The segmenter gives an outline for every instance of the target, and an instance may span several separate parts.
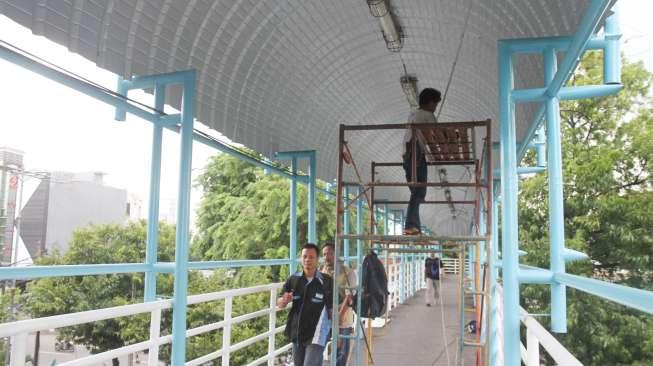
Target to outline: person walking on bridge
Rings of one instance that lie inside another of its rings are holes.
[[[427,306],[431,306],[431,303],[437,304],[438,303],[440,287],[439,286],[440,282],[440,278],[441,264],[440,259],[432,253],[430,257],[425,259],[425,267],[424,271],[426,284],[426,289],[427,287],[425,298]]]
[[[292,301],[292,307],[288,315],[285,333],[293,345],[293,358],[294,366],[322,366],[323,354],[325,346],[328,341],[331,328],[331,319],[333,281],[331,277],[317,270],[319,254],[319,249],[316,244],[308,243],[302,247],[301,256],[301,262],[303,270],[291,275],[284,284],[282,297],[277,300],[277,305],[283,309]]]

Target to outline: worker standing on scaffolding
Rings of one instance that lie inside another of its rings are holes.
[[[418,109],[412,112],[409,117],[407,122],[408,124],[429,123],[437,123],[434,113],[441,99],[441,95],[440,91],[432,88],[424,88],[419,95],[419,105]],[[417,187],[409,186],[411,194],[407,209],[406,218],[404,228],[404,235],[419,235],[421,231],[421,226],[419,209],[420,203],[424,201],[426,194],[426,186],[422,187]],[[403,141],[403,169],[404,167],[407,182],[412,182],[412,149],[414,136],[411,129],[407,129]],[[426,159],[424,153],[425,149],[418,140],[414,145],[416,148],[416,182],[424,184],[427,180],[427,168]]]

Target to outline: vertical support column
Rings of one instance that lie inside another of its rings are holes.
[[[345,187],[344,202],[344,206],[345,208],[343,214],[343,218],[344,222],[343,227],[344,234],[350,234],[350,212],[348,208],[347,208],[350,201],[349,195],[350,193],[349,187]],[[348,239],[344,239],[344,252],[343,256],[345,265],[349,265],[349,260],[350,252],[349,248],[350,240]]]
[[[180,134],[181,148],[177,217],[175,256],[173,312],[172,329],[172,366],[182,366],[185,362],[185,346],[188,270],[188,251],[190,236],[189,224],[190,206],[191,172],[194,111],[195,77],[195,72],[191,70],[185,73],[184,77],[181,119],[182,124]]]
[[[160,336],[161,308],[153,310],[151,313],[150,328],[150,341],[153,342],[148,351],[148,365],[158,365],[159,357],[159,350],[158,339]]]
[[[488,253],[490,294],[490,302],[489,325],[490,333],[488,338],[490,346],[490,366],[500,366],[498,363],[499,345],[498,338],[498,322],[496,288],[497,284],[498,272],[495,261],[498,259],[498,216],[499,204],[498,187],[495,183],[495,189],[493,193],[492,208],[492,216],[495,220],[492,220],[492,244],[490,253]]]
[[[317,176],[316,159],[316,155],[314,150],[309,152],[308,191],[308,242],[317,243],[316,222],[316,180]]]
[[[472,291],[476,291],[475,284],[473,280],[475,276],[474,266],[475,260],[475,256],[476,252],[475,251],[476,247],[471,245],[470,244],[469,249],[469,250],[467,254],[467,270],[469,281],[470,287]],[[466,245],[468,244],[463,244]]]
[[[564,219],[562,165],[559,101],[557,97],[549,97],[545,102],[546,123],[548,148],[548,168],[549,217],[550,263],[550,270],[554,273],[565,273],[565,262],[563,257],[565,241],[564,236]],[[562,333],[567,331],[566,322],[566,286],[553,281],[551,285],[551,317],[552,331]],[[557,69],[556,53],[554,48],[547,48],[544,52],[545,83],[551,83]]]
[[[16,366],[25,365],[26,350],[28,334],[26,333],[21,333],[11,337],[10,356],[10,366]]]
[[[228,295],[225,299],[224,308],[224,318],[225,324],[223,328],[223,337],[222,348],[221,365],[224,366],[229,366],[230,362],[231,333],[232,307],[233,297]]]
[[[364,330],[362,326],[360,317],[356,314],[356,329],[355,352],[355,356],[354,365],[360,365],[361,355],[361,343],[362,333]],[[361,239],[357,239],[356,251],[357,259],[357,286],[360,290],[362,283],[362,274],[363,242]],[[364,234],[363,219],[364,211],[362,198],[357,198],[357,207],[356,205],[357,213],[357,225],[356,231],[358,235]],[[357,309],[361,309],[361,297],[359,293],[356,297],[357,305],[356,303]],[[359,195],[362,189],[360,186],[358,190]]]
[[[293,156],[291,159],[291,169],[292,177],[290,183],[291,187],[290,192],[290,234],[289,255],[290,261],[289,274],[293,274],[297,266],[296,264],[297,258],[297,158]]]
[[[546,167],[546,135],[543,126],[540,126],[536,133],[536,138],[537,166],[540,167]]]
[[[608,41],[604,50],[603,58],[604,66],[604,84],[621,84],[621,68],[620,45],[621,32],[620,30],[617,5],[613,5],[613,14],[606,18],[605,23],[605,39]]]
[[[157,256],[158,250],[158,228],[161,163],[162,137],[162,126],[160,122],[153,122],[153,132],[151,154],[150,181],[148,208],[147,237],[146,242],[146,256],[145,261],[149,268],[145,275],[144,302],[154,301],[156,297],[156,274],[154,267],[158,260]],[[155,86],[155,108],[162,111],[164,107],[165,95],[165,85],[159,84]],[[116,109],[116,116],[120,112]]]
[[[517,207],[518,183],[516,153],[516,137],[514,113],[514,106],[511,97],[511,92],[513,88],[513,77],[512,56],[509,49],[505,43],[499,42],[499,100],[500,136],[501,185],[503,202],[502,219],[502,250],[504,294],[503,304],[504,314],[504,350],[506,366],[520,366],[520,331],[519,308],[518,257],[518,214]]]
[[[388,235],[390,234],[389,225],[389,219],[388,204],[384,203],[383,207],[384,213],[383,211],[384,227],[384,235]],[[385,250],[384,256],[384,260],[386,265],[386,272],[389,268],[389,251]]]
[[[117,87],[116,89],[118,94],[124,97],[128,96],[127,95],[128,88],[125,81],[122,77],[118,77],[117,82]],[[123,108],[118,107],[120,106],[116,106],[116,108],[114,118],[117,121],[125,121],[126,119],[126,110]]]
[[[411,253],[413,272],[414,278],[413,276],[412,292],[412,296],[416,295],[417,289],[417,285],[419,277],[418,274],[419,273],[417,263],[417,254],[415,253]]]
[[[268,340],[268,357],[267,362],[268,366],[275,366],[275,359],[274,355],[275,351],[275,343],[276,315],[276,311],[277,289],[274,288],[270,290],[270,296],[269,311],[270,309],[268,331],[269,331]]]
[[[334,249],[336,261],[340,254],[340,249],[342,238],[342,234],[343,228],[341,215],[343,211],[343,194],[344,194],[342,182],[343,182],[343,171],[345,140],[345,132],[344,125],[340,124],[339,128],[338,141],[337,190],[336,188],[336,227]],[[337,344],[339,339],[339,314],[337,310],[337,306],[334,305],[331,318],[331,349],[333,354],[337,348]],[[339,304],[338,296],[340,292],[336,289],[333,293],[333,304]],[[339,265],[334,265],[334,278],[338,278],[339,274]],[[336,358],[333,356],[329,365],[336,366]],[[315,173],[314,168],[311,173]]]
[[[526,366],[540,366],[539,353],[539,342],[535,335],[531,330],[527,328],[527,359]]]
[[[405,300],[405,291],[404,287],[405,281],[405,262],[406,254],[404,253],[400,253],[399,279],[399,304],[403,304]]]

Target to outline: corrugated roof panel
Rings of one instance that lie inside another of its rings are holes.
[[[337,126],[341,123],[396,123],[405,121],[409,108],[398,81],[403,72],[402,59],[408,71],[418,77],[420,87],[432,86],[444,90],[450,76],[468,12],[469,19],[461,51],[440,120],[497,119],[497,40],[503,38],[569,35],[575,31],[589,0],[553,0],[549,1],[511,0],[466,2],[455,0],[390,0],[395,17],[401,25],[405,36],[401,54],[387,51],[378,23],[363,1],[337,2],[310,0],[215,0],[154,0],[70,1],[0,0],[0,12],[41,35],[66,46],[104,68],[123,76],[163,73],[188,68],[198,69],[196,118],[229,137],[267,155],[278,149],[317,149],[319,176],[330,181],[335,176]],[[359,153],[362,160],[373,157],[379,161],[398,160],[398,142],[388,142],[392,137],[380,133],[369,138]],[[534,57],[520,57],[516,85],[537,85],[542,83],[541,61]],[[523,106],[518,109],[518,137],[524,134],[534,106]],[[166,100],[179,108],[179,92],[172,92]],[[389,173],[388,178],[403,179],[400,172]],[[406,195],[405,189],[398,189],[394,196]],[[494,122],[495,141],[499,129]],[[436,217],[436,210],[426,216]]]

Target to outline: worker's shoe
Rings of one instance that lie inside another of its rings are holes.
[[[412,228],[408,228],[404,229],[403,234],[406,235],[419,235],[421,232],[419,228],[414,228],[414,227]]]

